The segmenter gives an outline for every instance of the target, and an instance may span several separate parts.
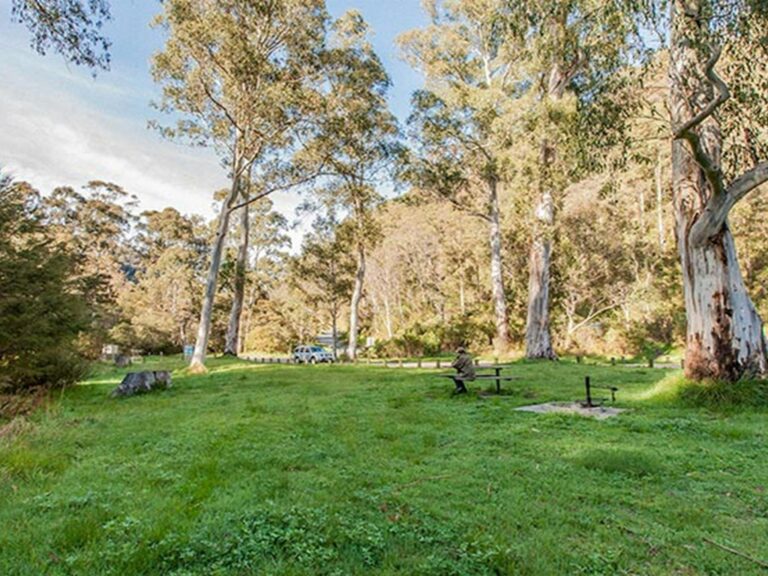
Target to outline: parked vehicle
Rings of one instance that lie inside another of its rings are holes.
[[[293,352],[293,359],[295,363],[309,363],[313,364],[322,363],[333,363],[334,359],[333,354],[320,346],[297,346]]]

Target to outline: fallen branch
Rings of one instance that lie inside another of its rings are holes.
[[[763,568],[768,569],[768,562],[763,561],[759,559],[753,557],[745,553],[730,547],[724,545],[714,541],[706,537],[702,538],[705,542],[723,550],[748,560],[762,567]]]

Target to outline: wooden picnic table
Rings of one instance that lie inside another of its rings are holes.
[[[510,365],[491,365],[489,366],[476,366],[475,369],[476,374],[475,378],[464,378],[456,374],[441,374],[436,376],[443,377],[464,381],[489,380],[495,381],[496,385],[496,393],[501,394],[501,381],[511,381],[519,379],[518,377],[510,376],[502,376],[502,370],[513,367]],[[477,372],[485,370],[492,370],[494,374],[477,374]]]

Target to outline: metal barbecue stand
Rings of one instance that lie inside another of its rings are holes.
[[[581,402],[581,405],[586,408],[601,407],[605,399],[600,399],[598,404],[594,404],[592,396],[592,389],[601,389],[610,390],[611,394],[611,401],[615,403],[615,394],[618,390],[618,388],[613,386],[601,386],[592,384],[589,376],[585,376],[586,402]]]

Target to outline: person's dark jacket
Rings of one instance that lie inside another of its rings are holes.
[[[468,353],[460,353],[454,361],[451,366],[457,370],[459,376],[460,376],[465,380],[474,380],[476,376],[473,359]]]

